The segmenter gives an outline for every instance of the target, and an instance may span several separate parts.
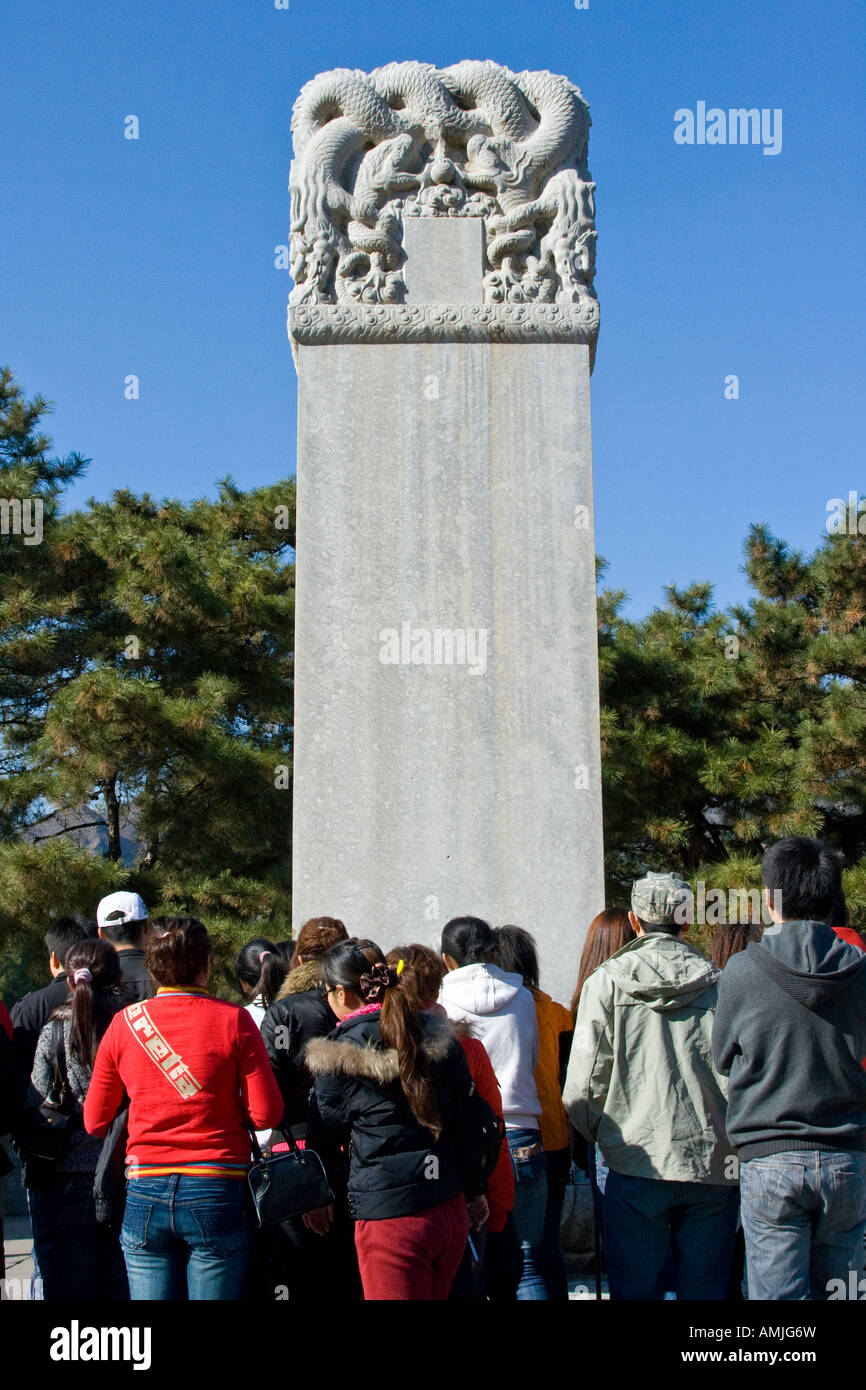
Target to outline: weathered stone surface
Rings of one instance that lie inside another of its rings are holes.
[[[403,247],[406,258],[405,276],[407,304],[422,305],[437,303],[480,305],[483,301],[484,247],[483,240],[483,224],[480,218],[417,218],[406,218],[403,234]]]
[[[379,305],[353,304],[288,306],[288,331],[296,355],[297,344],[392,342],[561,342],[584,343],[590,348],[590,367],[593,363],[598,326],[598,305],[594,299],[578,304],[495,304]]]
[[[594,562],[587,347],[568,344],[504,345],[445,343],[299,348],[299,436],[295,720],[294,919],[330,912],[386,945],[413,939],[434,943],[449,916],[469,912],[538,932],[546,984],[563,1000],[571,995],[585,926],[603,902]],[[380,661],[394,652],[388,629],[402,642],[402,623],[431,631],[431,664]],[[471,643],[463,665],[434,664],[433,629],[462,630]]]
[[[586,145],[589,117],[577,87],[548,73],[512,73],[488,63],[462,63],[441,72],[420,64],[395,64],[368,75],[338,70],[309,82],[294,109],[291,333],[299,375],[293,910],[295,924],[327,912],[386,946],[414,940],[436,944],[446,919],[465,912],[525,926],[539,936],[544,988],[570,999],[586,925],[603,904],[603,880],[589,382],[599,311],[591,283],[595,232]]]

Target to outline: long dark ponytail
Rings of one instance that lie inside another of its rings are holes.
[[[403,991],[397,988],[398,970],[389,966],[380,948],[371,941],[355,939],[336,945],[322,957],[322,978],[326,986],[333,988],[340,986],[351,991],[366,1003],[381,1003],[379,1030],[383,1043],[397,1053],[400,1084],[414,1118],[438,1139],[443,1131],[427,1059],[422,1047],[424,1032],[420,1016],[412,1007]]]
[[[72,991],[70,1040],[72,1052],[83,1067],[92,1068],[99,1042],[112,1018],[125,1002],[121,989],[122,980],[118,955],[113,945],[101,939],[86,939],[72,946],[66,954],[65,968]]]
[[[235,964],[235,973],[238,980],[247,989],[249,998],[253,1000],[259,998],[266,1009],[273,1002],[289,971],[289,964],[273,942],[265,938],[253,938],[240,949]]]

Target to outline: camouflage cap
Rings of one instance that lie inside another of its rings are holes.
[[[693,893],[688,883],[670,874],[649,873],[643,878],[633,883],[631,897],[631,909],[647,926],[683,926],[693,920]]]

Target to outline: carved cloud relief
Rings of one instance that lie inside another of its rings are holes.
[[[441,70],[418,62],[393,63],[369,73],[340,68],[317,76],[302,89],[293,111],[294,158],[291,177],[291,269],[295,284],[289,302],[294,336],[313,337],[314,321],[346,324],[418,323],[418,312],[370,313],[371,306],[401,306],[405,300],[403,226],[406,217],[480,217],[485,227],[484,311],[463,314],[472,333],[498,323],[500,336],[521,336],[534,322],[544,336],[578,336],[589,342],[597,331],[598,312],[593,283],[596,243],[594,188],[586,163],[590,116],[580,90],[563,77],[544,72],[514,73],[491,62],[465,61]],[[344,313],[328,312],[324,306],[343,306]]]

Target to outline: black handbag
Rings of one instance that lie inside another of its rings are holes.
[[[248,1180],[259,1226],[270,1226],[333,1203],[334,1197],[319,1155],[310,1149],[299,1150],[288,1130],[282,1133],[289,1145],[288,1151],[264,1157],[253,1129],[250,1129],[254,1161],[249,1169]],[[273,1131],[278,1136],[282,1131]]]
[[[67,1151],[72,1133],[82,1128],[82,1119],[77,1110],[77,1103],[69,1085],[66,1063],[65,1039],[62,1020],[55,1018],[52,1022],[52,1037],[53,1069],[51,1089],[40,1107],[27,1107],[23,1113],[22,1125],[15,1136],[16,1147],[25,1159],[35,1159],[49,1163],[58,1163]]]

